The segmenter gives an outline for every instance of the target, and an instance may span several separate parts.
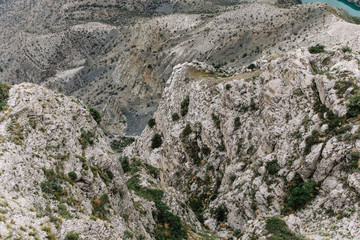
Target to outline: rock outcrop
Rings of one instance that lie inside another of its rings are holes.
[[[198,62],[186,63],[176,66],[166,85],[159,107],[154,116],[156,124],[146,128],[134,144],[125,150],[125,155],[140,157],[143,161],[161,169],[164,184],[186,194],[186,201],[203,224],[218,232],[219,236],[265,239],[269,233],[265,223],[269,217],[282,215],[292,230],[315,239],[331,238],[355,239],[359,233],[356,227],[359,223],[357,216],[359,190],[359,156],[357,148],[358,121],[346,115],[349,99],[356,97],[358,86],[358,71],[357,54],[339,51],[311,55],[307,49],[300,49],[272,60],[260,59],[252,70],[245,68],[233,77],[217,71],[211,66]],[[156,135],[161,136],[161,146],[153,145],[157,141]]]
[[[33,84],[20,84],[10,88],[8,103],[5,109],[0,112],[0,180],[1,184],[0,211],[0,239],[64,239],[67,234],[79,234],[82,239],[124,239],[125,234],[134,233],[141,235],[148,236],[134,208],[128,191],[123,178],[123,171],[115,153],[111,149],[107,138],[99,128],[87,109],[79,100],[59,94]]]

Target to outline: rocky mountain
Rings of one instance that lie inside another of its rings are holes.
[[[291,1],[273,2],[247,2],[231,0],[184,1],[180,0],[102,1],[2,0],[0,4],[0,81],[13,85],[0,83],[0,239],[105,239],[173,239],[357,239],[359,235],[360,153],[359,117],[360,111],[360,45],[358,39],[360,28],[354,19],[342,11],[321,3],[298,5]]]
[[[248,64],[266,54],[282,54],[292,49],[320,42],[327,42],[331,45],[341,44],[345,38],[349,45],[357,45],[356,34],[348,34],[358,30],[350,26],[343,27],[344,23],[333,14],[351,20],[344,13],[328,6],[315,4],[290,8],[283,8],[267,3],[250,4],[239,1],[159,1],[25,1],[4,1],[0,4],[1,14],[0,57],[1,79],[12,84],[31,82],[80,98],[88,105],[99,109],[103,116],[103,126],[107,133],[118,135],[124,132],[129,135],[140,134],[148,120],[157,108],[165,83],[170,76],[175,65],[190,61],[197,60],[231,72],[236,72],[240,65]]]
[[[134,155],[163,170],[164,183],[186,194],[187,203],[206,226],[228,237],[235,236],[242,239],[267,239],[266,224],[268,217],[283,215],[290,228],[312,239],[355,239],[358,235],[359,160],[358,119],[359,110],[358,97],[359,60],[357,55],[350,53],[349,47],[319,54],[310,54],[307,49],[299,49],[273,59],[261,59],[250,70],[245,68],[242,73],[229,77],[210,66],[199,62],[185,63],[177,66],[168,81],[158,111],[154,114],[155,123],[153,127],[147,127],[142,134],[126,152],[130,157]],[[157,140],[157,135],[162,144],[154,145]]]
[[[1,85],[2,96],[8,96],[7,103],[0,115],[1,121],[0,126],[0,173],[1,188],[0,207],[0,239],[151,239],[162,230],[156,225],[170,220],[181,229],[176,229],[183,237],[188,233],[182,230],[180,218],[175,214],[179,212],[187,224],[197,223],[194,214],[185,207],[178,204],[181,194],[174,191],[164,193],[156,176],[160,170],[148,165],[130,163],[129,168],[133,174],[144,171],[151,184],[142,188],[134,177],[127,181],[123,169],[117,155],[110,147],[109,140],[99,128],[88,110],[78,99],[66,97],[62,94],[53,92],[37,85],[26,83],[11,87],[7,95],[8,87]],[[128,189],[135,190],[142,198],[130,193]],[[167,204],[178,212],[170,213]],[[199,223],[194,231],[202,230]]]

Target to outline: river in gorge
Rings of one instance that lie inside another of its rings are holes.
[[[351,3],[348,2],[344,0],[302,0],[303,5],[304,4],[314,2],[324,2],[335,7],[340,8],[346,10],[349,14],[353,16],[360,17],[360,8]]]

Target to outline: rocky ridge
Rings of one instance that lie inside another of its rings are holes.
[[[26,83],[11,87],[6,107],[0,113],[0,177],[1,185],[0,208],[0,239],[71,239],[75,236],[85,239],[152,239],[156,226],[152,212],[155,208],[155,203],[143,200],[147,215],[143,216],[144,210],[140,211],[128,190],[125,177],[117,154],[111,149],[109,140],[95,122],[86,107],[77,99],[68,97],[33,84]],[[164,204],[177,200],[176,196],[169,191],[165,196]],[[154,196],[159,195],[163,196],[163,192],[153,183],[157,189],[148,189]],[[184,218],[191,215],[183,213]],[[178,212],[184,207],[177,207]],[[172,203],[174,210],[177,205]]]
[[[205,226],[217,231],[220,236],[235,237],[242,239],[267,239],[266,218],[282,215],[291,229],[311,239],[357,239],[359,222],[358,213],[359,159],[358,120],[350,115],[347,106],[357,95],[359,72],[359,58],[347,48],[320,54],[310,54],[307,49],[299,49],[274,59],[264,58],[255,63],[251,70],[244,68],[241,74],[229,77],[218,72],[211,66],[198,62],[186,63],[176,66],[172,75],[167,82],[162,99],[154,116],[156,124],[152,128],[148,126],[134,144],[125,150],[126,155],[139,157],[143,161],[161,169],[164,184],[173,187],[186,195],[186,202]],[[157,135],[161,136],[161,146],[153,144]],[[309,198],[303,201],[297,198]]]

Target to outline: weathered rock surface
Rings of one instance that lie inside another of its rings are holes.
[[[175,67],[172,75],[167,82],[159,107],[154,117],[156,123],[154,127],[147,127],[133,145],[125,149],[125,155],[140,157],[144,161],[161,169],[164,184],[185,193],[188,202],[199,200],[204,206],[201,212],[205,225],[224,236],[234,236],[231,229],[241,233],[242,239],[258,238],[266,239],[265,221],[267,217],[281,215],[292,195],[290,186],[300,176],[305,183],[311,178],[319,185],[313,190],[320,192],[316,195],[310,194],[311,201],[284,219],[292,230],[315,239],[331,238],[356,239],[359,233],[354,226],[360,223],[357,216],[358,208],[357,198],[360,185],[357,166],[358,156],[356,148],[358,122],[346,119],[347,101],[354,93],[345,96],[341,94],[358,84],[356,76],[359,67],[352,62],[356,55],[339,52],[320,54],[310,54],[307,49],[300,49],[272,60],[261,60],[256,63],[257,68],[251,71],[245,69],[239,74],[227,77],[216,71],[213,67],[199,62],[185,63]],[[154,134],[162,135],[162,146],[155,149],[151,148]],[[320,70],[327,71],[326,75],[317,74],[313,71],[316,65]],[[227,216],[221,219],[216,213],[221,207]],[[345,69],[334,65],[343,61]],[[324,57],[331,60],[324,63]],[[339,84],[345,87],[340,90]],[[200,210],[193,207],[195,212]],[[173,118],[176,113],[179,117]]]
[[[73,231],[79,234],[82,239],[123,239],[126,231],[149,237],[133,206],[131,199],[123,178],[123,172],[121,166],[109,145],[109,141],[98,127],[87,109],[79,100],[59,94],[33,84],[22,84],[13,86],[10,90],[7,108],[0,112],[0,178],[1,186],[0,207],[1,211],[0,232],[0,239],[56,239],[64,239],[69,232]]]

